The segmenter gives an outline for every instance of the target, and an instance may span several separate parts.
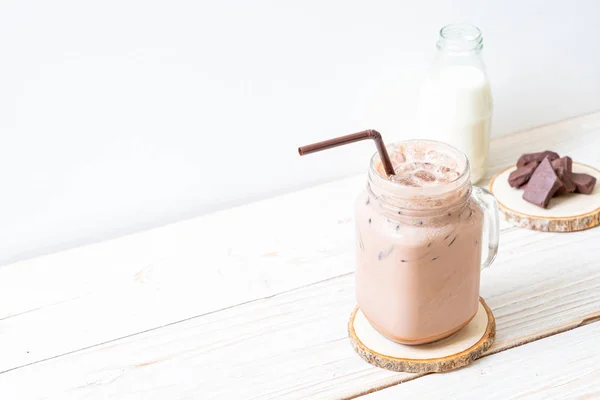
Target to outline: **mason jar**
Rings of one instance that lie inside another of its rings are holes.
[[[359,307],[373,327],[385,337],[402,344],[419,344],[432,342],[450,336],[470,322],[477,312],[479,304],[480,270],[490,265],[497,253],[499,230],[497,205],[492,195],[485,190],[471,185],[469,162],[466,156],[455,148],[437,141],[419,140],[396,143],[388,146],[393,157],[395,149],[405,146],[417,146],[450,158],[456,167],[456,177],[449,181],[424,187],[406,185],[388,177],[382,172],[380,157],[376,153],[371,160],[366,187],[357,199],[355,207],[356,235],[356,296]],[[482,251],[485,247],[486,253],[482,264]]]

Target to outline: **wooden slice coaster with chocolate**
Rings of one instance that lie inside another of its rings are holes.
[[[551,198],[546,209],[526,201],[523,197],[524,190],[512,187],[509,183],[509,177],[518,166],[512,166],[497,174],[490,182],[489,189],[496,198],[501,212],[506,220],[516,226],[535,230],[553,232],[572,232],[591,228],[600,225],[600,185],[595,185],[589,194],[575,193],[561,193],[556,197]],[[584,164],[572,162],[572,171],[576,178],[586,174],[594,177],[600,182],[600,170]],[[518,173],[513,174],[513,181],[521,178]],[[523,175],[528,173],[522,165]],[[556,166],[557,160],[553,160],[552,164]]]
[[[491,345],[495,338],[495,320],[491,311],[481,297],[478,311],[474,318],[463,328],[449,337],[432,343],[420,345],[405,345],[389,340],[374,329],[357,306],[352,313],[348,325],[348,330],[351,343],[358,355],[366,361],[375,366],[398,372],[427,373],[448,371],[468,365],[481,356]]]

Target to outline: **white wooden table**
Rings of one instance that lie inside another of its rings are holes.
[[[354,304],[353,200],[365,182],[363,175],[105,242],[0,267],[0,399],[265,399],[348,398],[367,394],[374,398],[421,398],[459,397],[504,399],[513,396],[536,398],[600,398],[600,283],[600,228],[566,234],[533,232],[502,224],[500,252],[494,265],[483,273],[481,292],[497,318],[497,340],[484,358],[459,371],[425,376],[385,371],[368,365],[354,353],[347,338],[346,323]],[[585,163],[600,166],[600,112],[496,139],[492,145],[490,174],[514,162],[522,152],[551,149]]]

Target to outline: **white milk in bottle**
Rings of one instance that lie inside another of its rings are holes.
[[[475,26],[463,24],[455,24],[442,27],[437,45],[438,49],[434,62],[422,85],[419,104],[419,124],[421,137],[445,142],[457,148],[467,155],[470,163],[472,182],[476,182],[485,176],[488,156],[492,113],[492,97],[489,83],[481,55],[482,37],[480,30]]]

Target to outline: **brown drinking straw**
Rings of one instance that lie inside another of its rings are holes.
[[[300,156],[348,144],[367,139],[373,139],[375,143],[386,173],[389,176],[395,174],[393,167],[380,133],[374,130],[367,130],[339,137],[297,148]]]

